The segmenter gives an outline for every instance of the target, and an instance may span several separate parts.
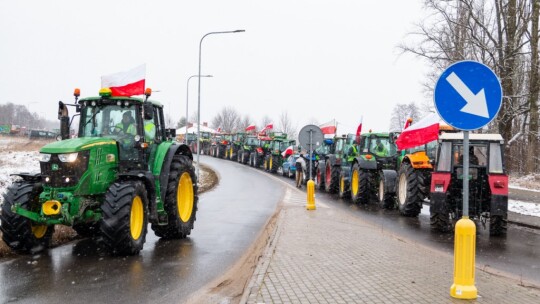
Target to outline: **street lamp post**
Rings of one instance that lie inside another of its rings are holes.
[[[200,101],[201,81],[201,77],[198,77],[198,118],[197,123],[198,121],[197,134],[197,166],[196,170],[197,178],[199,178],[199,173],[200,165],[199,161],[200,157]],[[201,39],[199,45],[199,64],[198,75],[201,75],[201,55],[202,43],[205,37],[214,34],[219,34],[238,33],[245,32],[245,30],[236,30],[234,31],[230,31],[212,32],[205,34]]]
[[[189,94],[189,82],[191,78],[199,76],[197,75],[193,75],[189,77],[187,81],[186,96],[186,127],[184,140],[187,145],[188,123],[188,112]],[[214,77],[211,75],[201,75],[201,77]]]

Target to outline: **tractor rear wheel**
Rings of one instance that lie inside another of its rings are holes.
[[[324,188],[324,182],[321,170],[318,166],[315,175],[316,178],[315,183],[315,188],[318,189],[323,190]]]
[[[448,232],[450,231],[452,227],[450,219],[449,214],[445,213],[432,213],[430,216],[430,224],[432,228],[433,229],[440,232]]]
[[[422,172],[413,168],[409,163],[403,163],[398,173],[397,196],[398,206],[401,214],[405,216],[412,217],[418,216],[421,211],[423,202],[427,195],[429,178]]]
[[[198,199],[197,190],[197,179],[194,168],[187,156],[178,155],[173,158],[171,165],[168,184],[166,192],[165,203],[165,209],[168,215],[168,224],[164,225],[152,224],[152,228],[157,236],[169,239],[181,239],[188,236],[193,228],[196,217]]]
[[[14,213],[11,209],[16,203],[20,204],[20,207],[30,211],[39,212],[40,208],[39,197],[42,187],[40,183],[26,182],[17,182],[10,186],[4,196],[4,202],[2,205],[2,211],[0,215],[2,236],[3,241],[11,248],[17,252],[26,253],[35,253],[43,251],[50,246],[50,242],[54,231],[54,226],[39,225],[27,218]]]
[[[332,166],[329,161],[328,163],[327,161],[325,171],[326,169],[325,180],[325,191],[328,193],[335,193],[338,191],[339,187],[339,183],[340,167],[338,166]]]
[[[379,204],[380,208],[385,209],[393,209],[395,206],[395,193],[388,193],[387,189],[386,188],[384,176],[381,173],[378,189],[378,196]]]
[[[147,192],[142,182],[138,181],[127,181],[125,182],[116,182],[110,186],[105,195],[105,200],[101,207],[102,211],[102,219],[100,225],[101,236],[100,242],[114,254],[123,255],[133,255],[138,253],[142,250],[147,232],[148,214],[147,210],[148,206]]]
[[[371,181],[372,175],[370,171],[365,170],[361,170],[358,164],[359,163],[355,163],[352,169],[350,181],[351,185],[351,198],[353,203],[368,204],[372,195],[373,191],[373,187],[371,185]]]
[[[347,181],[344,174],[342,173],[340,173],[339,184],[339,193],[338,191],[339,198],[344,199],[350,198],[350,189],[349,185],[350,181]]]
[[[275,173],[277,172],[280,165],[280,161],[279,157],[281,156],[273,155],[270,158],[270,171],[271,173]]]
[[[490,221],[489,232],[491,236],[498,236],[503,235],[506,233],[507,227],[507,219],[502,216],[498,215],[500,216],[492,216],[490,217]]]

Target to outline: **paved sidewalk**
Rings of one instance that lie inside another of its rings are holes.
[[[521,286],[516,280],[490,274],[477,269],[475,275],[478,298],[472,301],[454,299],[448,294],[453,281],[453,256],[427,248],[417,244],[410,243],[357,218],[316,198],[317,211],[305,211],[306,194],[291,187],[286,190],[283,208],[280,213],[276,230],[247,287],[240,302],[253,304],[260,303],[540,303],[540,290]]]

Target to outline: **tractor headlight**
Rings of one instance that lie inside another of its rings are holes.
[[[51,154],[44,153],[40,153],[40,162],[49,162],[51,158]]]
[[[58,157],[61,162],[73,162],[77,159],[78,153],[70,153],[68,154],[59,154]]]

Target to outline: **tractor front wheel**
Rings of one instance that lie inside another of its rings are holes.
[[[491,215],[490,220],[489,232],[491,236],[500,236],[505,234],[507,229],[507,219],[502,216],[492,216]]]
[[[350,197],[350,189],[349,185],[350,181],[347,181],[345,175],[342,173],[340,173],[339,184],[339,193],[338,191],[339,198],[344,199],[346,199]]]
[[[357,162],[353,166],[351,174],[351,196],[353,203],[367,204],[370,200],[373,190],[371,186],[371,172],[366,170],[361,170]]]
[[[19,182],[10,186],[4,196],[4,202],[2,205],[2,211],[0,215],[1,224],[2,238],[9,247],[18,252],[25,253],[35,253],[43,251],[50,246],[50,242],[54,231],[54,226],[39,225],[27,218],[12,212],[11,208],[17,203],[24,209],[36,212],[40,211],[39,197],[42,187],[40,183],[24,182]]]
[[[388,193],[385,182],[384,175],[381,174],[380,177],[378,193],[379,206],[383,209],[393,209],[395,205],[395,194],[393,193]]]
[[[124,182],[116,182],[110,186],[105,196],[105,200],[101,207],[102,211],[102,219],[100,225],[101,235],[100,242],[114,254],[123,255],[133,255],[138,253],[142,250],[147,232],[148,214],[147,210],[148,206],[147,192],[142,182],[138,181],[126,181]]]
[[[194,223],[196,219],[198,197],[197,192],[197,179],[194,168],[187,156],[176,155],[172,161],[171,166],[165,200],[165,209],[168,215],[168,224],[164,225],[152,224],[152,228],[157,236],[170,239],[181,239],[187,237],[191,232],[194,227]]]

